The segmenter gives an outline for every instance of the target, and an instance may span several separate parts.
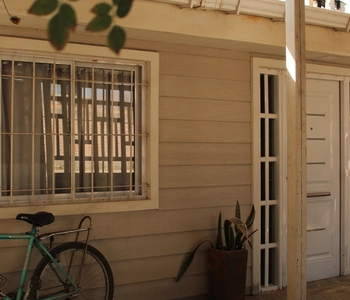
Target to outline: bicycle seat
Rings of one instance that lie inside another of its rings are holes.
[[[55,218],[52,213],[44,212],[38,212],[34,214],[28,214],[22,213],[17,215],[16,220],[22,220],[27,222],[35,226],[40,227],[45,226],[43,225],[48,225],[54,222]]]

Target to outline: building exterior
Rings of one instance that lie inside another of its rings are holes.
[[[118,57],[105,47],[106,33],[92,34],[83,30],[92,16],[89,11],[96,0],[74,2],[80,22],[64,51],[55,52],[46,40],[46,19],[26,14],[32,0],[7,2],[8,11],[22,19],[19,25],[11,24],[4,6],[0,5],[1,113],[1,167],[0,224],[4,231],[26,231],[28,225],[14,220],[18,212],[50,211],[56,215],[56,223],[43,228],[42,232],[76,227],[81,217],[90,213],[94,222],[92,241],[105,255],[110,263],[115,277],[115,299],[177,299],[207,294],[206,251],[204,246],[179,284],[173,280],[184,257],[200,241],[215,238],[217,217],[220,210],[225,218],[233,215],[237,199],[246,215],[253,203],[258,211],[255,226],[259,233],[255,234],[248,264],[247,294],[287,286],[286,266],[287,256],[286,192],[287,186],[286,83],[284,3],[272,0],[209,1],[165,0],[161,1],[135,0],[130,14],[119,22],[127,31],[127,43]],[[307,279],[311,280],[349,274],[349,194],[348,161],[350,54],[349,14],[312,7],[306,7],[307,113],[307,196],[308,213]],[[24,244],[8,242],[0,245],[1,257],[8,257],[0,271],[10,280],[22,268],[22,262],[17,259],[25,249]]]

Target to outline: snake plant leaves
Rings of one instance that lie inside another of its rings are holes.
[[[122,18],[126,16],[129,12],[131,8],[132,4],[132,0],[113,0],[113,3],[118,7],[116,13],[118,17]]]
[[[112,21],[112,17],[106,14],[100,14],[91,20],[91,22],[87,25],[86,29],[87,31],[91,31],[95,32],[100,31],[107,29],[111,25]]]
[[[49,39],[54,48],[58,50],[62,50],[66,44],[68,40],[69,34],[69,30],[76,28],[76,18],[74,10],[69,4],[64,3],[60,7],[58,12],[49,22],[48,27],[48,31]]]
[[[246,221],[246,225],[248,229],[248,230],[252,227],[255,217],[255,209],[254,205],[253,205],[250,213]]]
[[[218,218],[217,232],[216,243],[216,244],[215,248],[218,249],[223,249],[223,245],[222,232],[222,218],[221,211]]]
[[[241,215],[240,204],[238,200],[237,199],[235,210],[235,216],[237,219],[241,219]],[[235,228],[235,233],[238,234],[239,232],[238,228],[236,226]]]
[[[29,7],[28,13],[30,13],[36,15],[46,15],[52,13],[58,6],[58,0],[36,0],[30,8]]]
[[[238,200],[237,199],[235,210],[235,217],[239,219],[241,219],[241,215],[240,204]]]
[[[194,257],[197,251],[201,245],[207,242],[209,242],[210,243],[212,248],[213,248],[213,244],[210,241],[206,240],[197,245],[196,247],[189,255],[182,264],[179,269],[178,273],[174,279],[177,283],[179,281],[187,270],[190,265],[191,264]]]
[[[241,220],[235,217],[228,220],[235,226],[235,228],[238,236],[239,233],[246,238],[245,241],[246,239],[251,247],[252,245],[249,239],[249,235],[247,227],[245,223]],[[238,244],[236,247],[237,250],[238,246]],[[236,238],[236,243],[237,241],[237,236]]]
[[[226,244],[226,250],[229,251],[235,250],[235,244],[234,233],[232,228],[231,223],[229,220],[225,220],[224,223],[224,228]]]
[[[101,2],[103,3],[99,3],[94,6],[91,11],[92,12],[99,15],[105,15],[109,13],[112,7],[110,4]]]
[[[107,39],[109,48],[113,50],[117,55],[122,48],[124,44],[126,37],[125,32],[122,27],[115,25],[111,30],[108,35],[108,37]]]
[[[254,234],[258,229],[255,230],[248,235],[248,237],[245,237],[245,236],[241,238],[242,246],[245,242],[246,240],[252,248],[253,248],[251,243],[249,239],[248,238]]]

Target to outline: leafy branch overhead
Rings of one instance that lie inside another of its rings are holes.
[[[77,25],[77,17],[73,6],[67,2],[62,2],[58,0],[35,0],[28,12],[37,16],[52,15],[49,21],[47,30],[49,40],[55,49],[62,50],[68,42],[69,37],[69,33],[75,29]],[[115,17],[124,18],[129,12],[132,5],[132,0],[109,0],[111,3],[103,2],[99,3],[92,7],[91,12],[95,15],[91,21],[87,25],[86,30],[92,32],[97,32],[110,29],[106,40],[108,47],[118,54],[124,44],[126,37],[124,29],[114,23]],[[72,2],[79,0],[68,0]]]

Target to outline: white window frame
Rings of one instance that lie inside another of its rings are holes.
[[[159,163],[158,159],[159,137],[158,129],[159,119],[159,54],[155,52],[141,51],[123,49],[118,56],[106,47],[86,45],[68,44],[62,52],[55,52],[47,41],[33,40],[21,38],[4,37],[0,37],[0,54],[7,54],[12,53],[18,55],[37,56],[60,60],[71,59],[77,61],[81,60],[88,61],[101,61],[112,64],[117,63],[128,63],[128,61],[139,62],[146,65],[146,96],[143,104],[146,110],[146,124],[148,136],[146,146],[146,154],[143,158],[146,162],[146,180],[149,187],[147,190],[146,199],[138,200],[120,200],[105,202],[76,203],[62,204],[34,205],[18,207],[2,207],[0,210],[0,219],[13,218],[16,214],[21,212],[34,213],[38,211],[49,211],[56,215],[66,215],[129,211],[155,209],[159,209]]]
[[[284,200],[286,197],[286,166],[284,162],[286,161],[286,150],[282,145],[286,143],[286,121],[283,117],[284,111],[283,99],[285,99],[284,81],[285,77],[285,73],[283,69],[283,62],[274,60],[253,58],[252,82],[253,86],[253,102],[252,109],[253,137],[252,142],[253,156],[252,160],[253,176],[252,191],[253,203],[256,208],[256,214],[255,229],[260,229],[261,217],[260,219],[261,195],[261,183],[260,179],[261,175],[260,164],[261,164],[260,143],[260,120],[261,116],[260,109],[260,74],[262,73],[277,76],[279,89],[278,94],[278,99],[280,103],[276,104],[277,108],[276,114],[277,128],[278,135],[275,140],[278,153],[276,169],[278,168],[277,173],[279,176],[276,187],[278,192],[276,206],[278,215],[276,219],[277,224],[276,241],[277,245],[276,249],[278,253],[276,254],[277,272],[277,281],[275,285],[261,287],[260,274],[260,252],[261,248],[260,241],[260,234],[253,238],[253,262],[252,291],[254,295],[262,291],[266,291],[275,290],[284,286],[282,274],[286,274],[286,267],[283,263],[283,256],[286,245],[283,237],[286,233],[286,228],[282,218],[284,206]]]

